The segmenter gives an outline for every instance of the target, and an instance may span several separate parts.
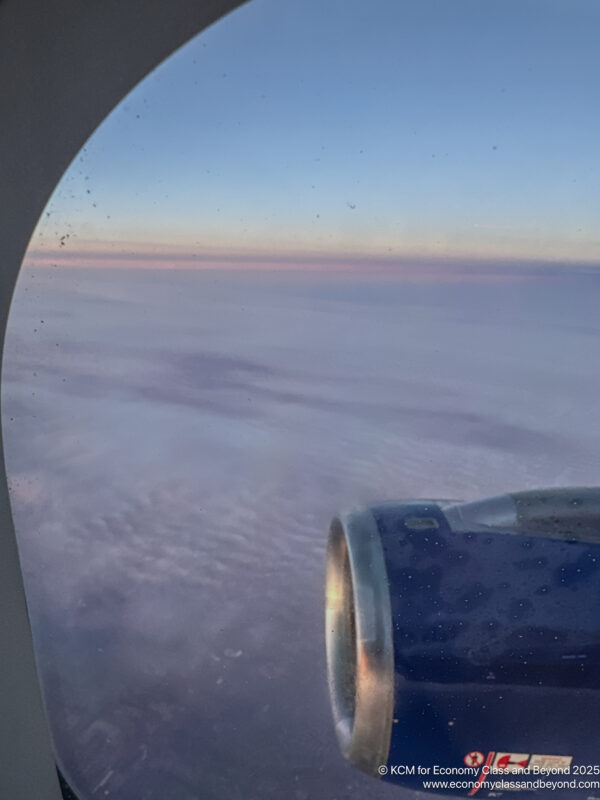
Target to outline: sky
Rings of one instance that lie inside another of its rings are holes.
[[[600,8],[596,2],[437,0],[362,3],[357,1],[253,0],[190,41],[140,83],[100,126],[70,166],[44,212],[29,248],[29,262],[106,266],[310,266],[363,270],[431,260],[521,261],[600,264],[599,228],[600,54],[597,42]]]

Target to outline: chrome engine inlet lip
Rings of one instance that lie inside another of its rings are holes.
[[[330,528],[327,555],[326,600],[326,645],[329,688],[336,733],[342,754],[355,766],[371,775],[380,776],[378,768],[387,763],[392,730],[394,701],[394,663],[392,621],[389,585],[381,541],[374,518],[369,511],[364,510],[333,518]]]

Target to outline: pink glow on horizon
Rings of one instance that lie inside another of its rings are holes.
[[[552,262],[529,259],[504,259],[444,257],[395,257],[364,253],[333,254],[329,253],[240,253],[214,252],[192,253],[182,248],[159,249],[148,245],[142,250],[115,246],[109,250],[96,246],[78,248],[65,247],[58,250],[29,249],[22,265],[27,268],[127,269],[152,270],[208,270],[238,272],[269,272],[320,275],[345,275],[361,280],[379,277],[407,283],[482,283],[515,282],[555,278],[567,274],[570,268],[582,268],[588,271],[600,270],[598,264]]]

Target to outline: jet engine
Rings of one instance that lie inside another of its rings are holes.
[[[521,492],[470,503],[435,500],[402,501],[373,506],[333,518],[329,532],[326,587],[326,642],[329,687],[336,733],[343,757],[368,774],[418,790],[465,796],[533,792],[538,794],[600,796],[599,739],[595,724],[600,718],[600,488],[576,488]],[[594,775],[598,791],[589,789]]]

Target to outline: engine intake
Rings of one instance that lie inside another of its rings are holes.
[[[336,733],[343,756],[366,773],[423,790],[423,776],[432,776],[434,767],[456,773],[469,765],[471,775],[483,775],[485,768],[508,772],[535,764],[595,764],[598,756],[595,722],[600,712],[600,489],[580,488],[523,492],[465,504],[447,501],[405,501],[371,507],[333,518],[329,534],[326,587],[326,640],[329,687]],[[392,771],[397,765],[415,767],[414,773]]]

